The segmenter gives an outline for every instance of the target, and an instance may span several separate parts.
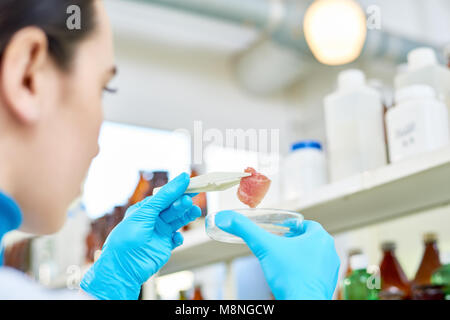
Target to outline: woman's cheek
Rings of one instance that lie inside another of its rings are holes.
[[[84,143],[89,146],[89,150],[87,150],[90,161],[98,155],[99,149],[98,141],[103,121],[102,97],[95,94],[89,96],[88,100],[84,105],[88,107],[85,111],[84,120],[83,119],[80,121],[84,122],[85,130],[86,134]]]
[[[93,158],[97,156],[100,150],[99,143],[99,138],[102,125],[104,119],[103,108],[101,102],[98,105],[96,114],[94,118],[96,121],[93,132],[93,136],[91,139],[95,145]]]

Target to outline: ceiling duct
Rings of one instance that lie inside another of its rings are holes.
[[[261,32],[261,37],[245,50],[235,56],[234,63],[236,77],[238,82],[249,91],[259,94],[271,94],[290,86],[309,73],[316,62],[304,36],[303,27],[304,16],[312,1],[286,0],[134,0],[141,2],[161,6],[227,22],[254,28]],[[395,63],[400,63],[404,62],[409,51],[419,46],[431,46],[426,44],[415,41],[380,30],[368,30],[364,47],[359,60],[374,59],[385,59]]]
[[[303,16],[312,1],[284,0],[135,0],[168,7],[235,23],[254,27],[270,35],[273,40],[285,46],[296,49],[304,55],[312,58],[312,54],[306,42],[303,32]],[[407,53],[412,49],[419,46],[430,45],[415,41],[380,30],[368,30],[363,57],[387,58],[397,62],[406,60]]]

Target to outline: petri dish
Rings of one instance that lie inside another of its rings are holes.
[[[226,210],[229,211],[234,211],[245,216],[258,225],[270,233],[280,236],[291,237],[299,235],[302,233],[302,227],[304,218],[303,215],[297,212],[278,209],[253,208],[245,208],[241,209]],[[217,212],[206,215],[205,226],[206,232],[211,239],[222,242],[231,243],[245,243],[242,239],[222,230],[215,225],[215,216]]]

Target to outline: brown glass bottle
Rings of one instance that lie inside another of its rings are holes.
[[[429,285],[431,282],[431,277],[434,271],[441,267],[439,256],[439,252],[437,246],[437,238],[436,234],[432,233],[425,234],[423,239],[425,248],[423,256],[419,267],[413,281],[413,286],[422,285]]]
[[[386,242],[382,244],[382,248],[384,255],[380,265],[381,287],[381,291],[378,297],[382,300],[399,300],[410,299],[411,293],[410,284],[395,255],[395,243],[391,242]]]
[[[194,294],[192,300],[204,300],[204,298],[202,294],[201,287],[200,285],[196,285],[194,290]]]
[[[151,193],[148,193],[147,196],[153,195],[153,189],[161,187],[168,183],[168,172],[164,171],[153,171],[149,176],[151,187]]]
[[[86,254],[85,255],[85,263],[90,263],[94,262],[94,254],[96,249],[97,241],[96,235],[94,232],[94,222],[91,222],[90,227],[89,233],[87,235],[85,239]]]
[[[141,171],[139,173],[139,181],[133,193],[128,202],[129,206],[133,205],[140,201],[144,199],[146,194],[148,193],[150,188],[150,184],[148,180],[145,177],[145,172]]]
[[[443,299],[444,295],[442,288],[443,287],[431,285],[431,277],[434,272],[441,267],[437,245],[437,236],[433,233],[426,233],[423,238],[425,249],[422,259],[413,281],[412,290],[412,295],[414,300],[428,300]]]

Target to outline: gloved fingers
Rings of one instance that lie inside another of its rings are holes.
[[[179,232],[177,232],[173,234],[172,241],[172,249],[174,249],[179,246],[183,244],[184,240],[184,239],[183,235]]]
[[[187,212],[185,218],[186,216],[186,221],[188,221],[188,223],[193,221],[200,217],[201,217],[202,213],[201,208],[198,206],[196,205],[192,207],[190,211]]]
[[[164,210],[168,208],[174,202],[183,195],[189,185],[190,179],[189,175],[186,173],[182,173],[174,179],[165,185],[154,195],[145,203],[143,207],[149,206],[153,209],[159,213]]]
[[[169,223],[170,223],[182,217],[183,217],[184,213],[192,208],[193,204],[191,197],[187,195],[183,195],[182,197],[178,199],[167,209],[162,212],[161,212],[160,216],[164,222]]]
[[[303,230],[302,221],[296,218],[290,218],[277,225],[282,227],[289,228],[289,230],[285,233],[284,237],[294,237],[299,235],[303,233]]]
[[[157,217],[155,227],[155,231],[161,235],[161,236],[168,237],[172,237],[173,231],[171,226],[163,221],[161,218],[162,217]]]
[[[124,220],[129,216],[133,214],[139,210],[142,206],[144,201],[150,198],[147,198],[129,207],[126,211],[124,216]]]
[[[324,229],[320,223],[313,221],[305,220],[303,224],[303,233],[295,239],[300,239],[307,238],[314,239],[314,241],[319,240],[328,247],[333,249],[336,256],[338,255],[335,251],[335,242],[333,237]]]
[[[304,220],[302,225],[303,231],[301,236],[304,236],[318,232],[323,232],[327,233],[325,229],[323,228],[321,224],[315,221],[309,220]]]
[[[258,257],[269,248],[274,241],[276,241],[276,236],[275,236],[261,228],[246,217],[234,211],[221,211],[215,215],[215,225],[224,231],[225,231],[241,238],[246,242],[252,252]]]
[[[158,215],[159,211],[152,207],[149,203],[151,200],[152,196],[148,197],[132,206],[128,209],[125,215],[124,219],[130,220],[141,223],[147,223],[154,224]]]
[[[182,217],[170,223],[173,232],[174,232],[178,230],[184,226],[195,220],[201,216],[201,209],[197,206],[193,206],[190,210],[185,213]]]
[[[193,198],[199,194],[200,193],[188,193],[185,195],[191,196],[189,197]]]

